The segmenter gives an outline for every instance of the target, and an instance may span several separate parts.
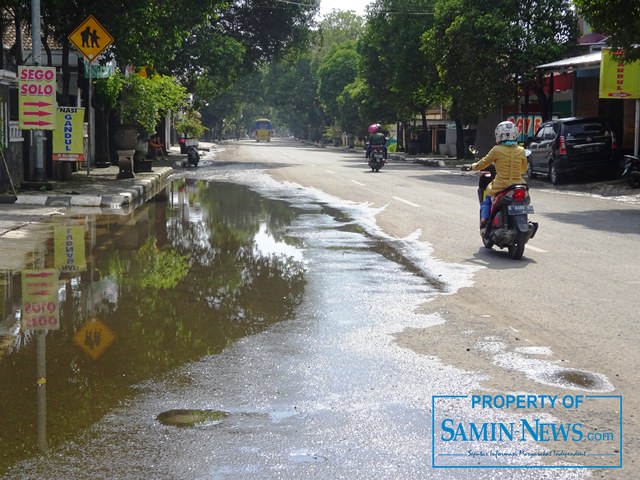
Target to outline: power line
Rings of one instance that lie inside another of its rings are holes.
[[[306,3],[296,2],[289,0],[276,0],[277,2],[282,3],[293,5],[308,7],[313,7],[317,5]]]
[[[432,12],[421,12],[413,11],[415,12],[407,11],[399,11],[383,10],[379,13],[394,15],[402,15],[421,16],[425,16],[434,15],[434,13]]]
[[[434,15],[434,12],[406,11],[380,10],[379,13],[393,15],[398,15],[421,16],[427,16]],[[311,4],[298,2],[290,0],[276,0],[277,2],[282,3],[293,5],[308,7],[315,6]]]

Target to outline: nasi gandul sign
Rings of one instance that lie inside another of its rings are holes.
[[[78,26],[68,37],[72,44],[91,62],[100,55],[107,47],[113,43],[113,38],[97,20],[96,18],[90,15],[87,19]]]

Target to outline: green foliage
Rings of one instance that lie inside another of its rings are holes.
[[[355,42],[359,39],[363,32],[365,23],[363,18],[351,12],[335,10],[325,16],[321,21],[315,34],[313,35],[310,50],[312,57],[319,65],[336,48],[340,48],[347,44]]]
[[[509,42],[510,26],[510,3],[506,1],[487,3],[482,0],[440,0],[436,3],[434,28],[423,36],[423,47],[435,58],[443,91],[451,99],[450,114],[456,119],[466,123],[475,123],[479,117],[494,111],[508,100],[508,95],[511,90],[507,87],[511,73],[508,64],[511,51]]]
[[[194,94],[196,99],[202,99],[211,100],[225,91],[234,83],[242,71],[245,60],[246,48],[242,43],[237,40],[224,35],[217,31],[209,25],[196,26],[185,40],[179,53],[171,64],[172,71],[177,72],[182,83]]]
[[[158,249],[155,239],[150,238],[141,246],[136,255],[139,267],[134,270],[130,269],[120,256],[115,255],[109,259],[109,272],[121,282],[146,288],[161,289],[168,289],[175,288],[186,276],[189,270],[188,256],[180,254],[173,250],[165,249]]]
[[[162,115],[171,110],[177,110],[187,105],[186,89],[170,77],[155,75],[148,78],[135,75],[126,76],[119,71],[107,78],[95,80],[95,91],[97,100],[113,111],[120,125],[137,125],[146,133],[153,133]]]
[[[180,119],[175,122],[175,127],[176,131],[190,138],[199,138],[205,133],[206,129],[201,120],[201,116],[198,111],[191,110],[183,114],[183,115]]]
[[[355,46],[355,42],[351,41],[334,48],[332,53],[328,55],[320,65],[317,72],[318,82],[318,95],[326,115],[333,119],[338,119],[340,113],[339,108],[339,97],[343,92],[345,87],[356,79],[357,71],[357,62],[358,58]]]
[[[291,56],[276,64],[272,65],[265,79],[267,102],[272,105],[279,113],[281,119],[296,136],[313,140],[319,140],[322,135],[322,130],[325,125],[330,123],[322,112],[317,91],[318,80],[311,57],[307,55]]]
[[[340,122],[345,131],[355,134],[360,138],[365,138],[367,124],[367,119],[362,116],[360,106],[366,102],[367,90],[363,80],[359,76],[353,82],[346,86],[343,91],[338,97],[337,101],[338,105]]]
[[[420,37],[433,24],[433,10],[434,0],[377,0],[370,8],[365,31],[358,44],[358,51],[360,55],[360,75],[363,79],[368,92],[367,98],[361,106],[362,116],[381,121],[394,122],[399,119],[406,120],[413,117],[416,113],[425,110],[428,105],[439,100],[439,81],[433,60],[426,51],[420,49]]]
[[[323,130],[323,138],[327,140],[332,140],[335,138],[339,138],[341,134],[341,132],[340,128],[334,125],[332,126],[326,126]]]
[[[163,249],[157,249],[155,241],[151,240],[144,243],[138,252],[141,261],[145,265],[141,271],[145,273],[139,280],[139,285],[144,288],[165,289],[174,288],[188,274],[189,266],[187,256],[179,255],[174,251]]]
[[[464,123],[470,123],[508,103],[519,94],[518,84],[528,83],[535,78],[537,65],[554,60],[567,51],[576,35],[575,20],[568,0],[527,1],[515,3],[510,0],[502,0],[488,3],[482,0],[438,0],[435,7],[434,27],[423,35],[423,50],[435,59],[440,80],[440,87],[450,100],[449,111],[454,118]]]
[[[59,44],[68,45],[68,35],[90,14],[96,17],[114,39],[112,46],[101,55],[101,60],[115,59],[121,68],[127,65],[153,67],[158,72],[176,77],[193,95],[196,109],[214,102],[242,75],[254,71],[267,61],[285,56],[291,50],[301,51],[305,46],[319,5],[319,0],[304,2],[277,2],[262,0],[247,2],[243,0],[132,0],[125,2],[109,2],[94,0],[49,0],[42,3],[43,37],[56,39]],[[4,8],[20,5],[23,21],[27,23],[27,6],[24,2],[5,2]],[[65,67],[66,72],[64,88],[68,89],[69,67]]]
[[[611,35],[610,43],[612,47],[623,49],[625,59],[631,61],[640,59],[640,3],[636,0],[574,0],[575,4],[578,8],[579,13],[583,15],[596,32]]]

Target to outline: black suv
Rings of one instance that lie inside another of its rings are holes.
[[[616,138],[607,119],[600,117],[578,118],[574,117],[549,121],[542,124],[534,136],[527,141],[527,148],[531,150],[529,161],[529,177],[533,178],[539,173],[548,175],[553,184],[559,184],[570,174],[580,173],[595,170],[606,171],[607,175],[617,173],[619,161],[616,156]]]

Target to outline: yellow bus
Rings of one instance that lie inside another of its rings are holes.
[[[264,118],[260,119],[257,119],[255,123],[255,136],[256,142],[265,141],[270,142],[272,134],[272,129],[271,120]]]

